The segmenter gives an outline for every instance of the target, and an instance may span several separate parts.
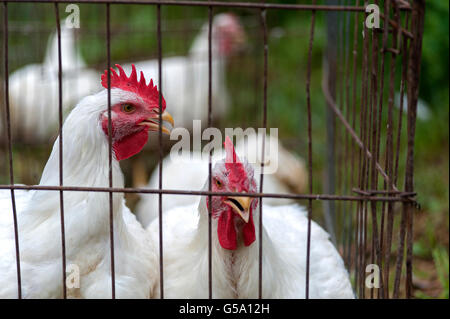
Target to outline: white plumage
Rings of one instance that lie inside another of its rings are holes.
[[[26,65],[12,73],[9,78],[9,92],[11,116],[11,126],[13,135],[23,142],[47,142],[53,137],[57,135],[58,129],[59,84],[58,79],[58,50],[57,35],[56,30],[49,39],[45,56],[43,63]],[[61,57],[63,74],[62,75],[62,106],[64,115],[72,109],[81,98],[101,89],[98,72],[86,68],[85,63],[75,45],[74,33],[72,29],[66,28],[64,23],[61,23]]]
[[[208,213],[206,205],[206,197],[202,197],[199,203],[170,209],[163,216],[164,268],[164,288],[165,298],[208,298]],[[263,205],[263,265],[262,286],[264,298],[305,298],[306,264],[306,252],[308,221],[304,209],[300,206],[293,204],[284,206]],[[237,237],[237,247],[233,250],[224,249],[219,237],[218,225],[222,212],[217,212],[213,196],[212,213],[212,273],[213,298],[258,298],[259,206],[254,204],[252,211],[256,234],[256,241],[247,246],[241,239],[243,221],[236,214],[234,220]],[[347,271],[339,254],[331,242],[327,233],[313,221],[311,225],[310,284],[309,298],[354,298]],[[159,221],[155,220],[147,227],[155,242],[159,243]],[[229,176],[224,167],[224,162],[220,161],[214,167],[213,176]],[[251,167],[245,162],[246,173],[251,181],[253,176]],[[223,190],[230,191],[226,184]]]
[[[60,225],[60,208],[59,191],[16,191],[23,298],[58,298],[62,296],[62,267]],[[110,244],[109,233],[109,194],[102,192],[85,192],[65,191],[64,196],[64,212],[65,220],[67,265],[77,265],[80,275],[80,288],[68,288],[68,296],[72,298],[111,298]],[[107,108],[107,91],[104,90],[97,94],[86,97],[70,113],[63,126],[63,157],[64,185],[91,187],[108,187],[108,142],[100,124],[101,117]],[[117,298],[148,298],[154,285],[156,262],[153,247],[148,235],[125,204],[123,194],[114,192],[113,199],[115,257],[116,293]],[[0,199],[0,298],[17,298],[17,283],[13,226],[10,191],[1,191]],[[42,175],[39,185],[59,185],[59,139],[57,139]],[[111,89],[112,105],[135,99],[134,94],[117,89]],[[123,176],[118,161],[113,157],[113,187],[124,187]]]
[[[273,168],[274,173],[264,175],[263,188],[264,193],[279,193],[284,194],[291,193],[291,189],[296,193],[304,193],[307,183],[307,175],[304,163],[302,159],[286,150],[276,136],[266,135],[265,142],[266,143],[264,160],[267,173]],[[201,190],[208,175],[208,156],[203,155],[199,152],[193,152],[188,154],[182,154],[180,158],[172,159],[170,155],[163,159],[163,168],[162,185],[163,189],[192,190]],[[247,139],[242,137],[237,140],[236,147],[237,153],[244,154],[246,158],[253,156],[251,162],[255,171],[255,178],[259,183],[263,134],[248,134]],[[152,220],[158,216],[159,208],[158,194],[140,194],[140,201],[137,206],[136,213],[138,220],[146,227]],[[163,195],[162,210],[167,211],[175,207],[193,204],[198,202],[200,196],[184,195]],[[159,189],[159,164],[152,174],[146,187],[150,189]],[[283,199],[266,197],[263,204],[274,205],[284,205],[294,202],[290,199]],[[211,159],[213,163],[223,157],[220,152]]]

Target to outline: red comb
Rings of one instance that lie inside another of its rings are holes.
[[[225,164],[226,168],[229,172],[228,178],[230,183],[237,187],[238,191],[242,191],[242,187],[244,183],[247,178],[247,175],[243,165],[240,161],[236,153],[232,142],[230,138],[226,136],[224,144],[226,155]]]
[[[117,88],[134,93],[140,96],[144,101],[150,105],[154,105],[159,106],[159,93],[155,84],[154,86],[152,78],[147,86],[144,75],[142,71],[140,73],[140,79],[138,83],[136,69],[133,63],[132,66],[132,72],[128,78],[123,69],[119,64],[115,64],[119,71],[119,75],[111,66],[111,74],[110,78],[111,88]],[[108,70],[105,70],[101,77],[102,85],[104,88],[108,88]],[[166,105],[165,101],[163,96],[162,98],[162,109],[164,112]]]

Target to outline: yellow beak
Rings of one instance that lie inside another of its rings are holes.
[[[251,206],[252,198],[250,197],[240,197],[235,196],[237,197],[229,197],[223,202],[228,205],[243,219],[245,223],[248,223],[250,215],[249,210]]]
[[[148,126],[149,130],[154,131],[159,131],[160,124],[159,123],[159,115],[156,117],[151,117],[140,123],[138,124]],[[174,125],[174,121],[170,113],[166,111],[164,111],[161,115],[162,122],[163,121],[169,122],[173,127]],[[170,129],[169,129],[161,124],[161,129],[163,133],[170,135]]]

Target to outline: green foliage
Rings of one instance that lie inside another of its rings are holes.
[[[448,56],[449,48],[449,38],[448,34],[449,26],[449,1],[427,1],[426,5],[425,24],[425,30],[423,40],[423,49],[422,70],[420,94],[430,105],[433,111],[440,113],[443,109],[447,108],[447,120],[448,118],[448,110],[449,94],[448,96],[449,80],[448,74],[449,62]]]
[[[440,247],[433,250],[433,258],[437,271],[438,277],[443,289],[443,291],[440,296],[440,298],[444,298],[449,299],[449,257],[448,252],[444,247]]]

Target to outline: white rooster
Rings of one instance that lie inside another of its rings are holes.
[[[208,23],[205,23],[196,37],[187,56],[169,57],[163,59],[162,66],[163,91],[167,102],[172,107],[171,111],[176,119],[178,127],[192,128],[193,120],[201,120],[206,123],[208,114]],[[212,23],[212,90],[213,116],[218,119],[225,114],[229,103],[229,96],[226,85],[226,75],[225,68],[227,60],[231,55],[243,47],[245,39],[245,33],[237,17],[229,13],[224,13],[214,16]],[[136,67],[144,72],[146,77],[158,79],[158,60],[135,62]],[[124,70],[131,70],[131,65],[124,65]]]
[[[68,289],[68,296],[74,298],[111,298],[110,242],[109,233],[109,194],[104,192],[64,191],[64,201],[67,265],[74,265],[79,271],[81,287]],[[28,192],[17,191],[17,202],[22,282],[22,293],[25,298],[57,298],[62,296],[62,284],[59,192],[51,191],[33,190]],[[64,186],[109,187],[107,89],[96,94],[88,96],[81,100],[68,116],[63,125],[63,174]],[[120,72],[119,76],[112,68],[111,81],[111,113],[113,158],[112,165],[114,187],[124,187],[124,178],[118,162],[141,151],[148,138],[148,131],[159,130],[159,93],[152,81],[147,85],[142,73],[138,83],[135,67],[128,78],[120,66],[116,65]],[[157,263],[149,236],[126,206],[123,193],[114,193],[113,200],[116,298],[148,298],[155,283]],[[17,282],[10,192],[4,189],[0,198],[0,298],[17,298]],[[59,137],[55,143],[40,180],[40,185],[59,185]],[[162,119],[174,123],[169,113],[163,112]],[[107,70],[102,76],[102,85],[107,88]],[[169,131],[163,126],[164,133]]]
[[[166,298],[208,298],[208,206],[211,205],[212,221],[212,278],[213,298],[258,298],[258,274],[259,264],[258,255],[259,221],[260,217],[257,198],[241,196],[213,196],[210,204],[207,196],[203,196],[198,204],[174,208],[163,215],[164,261],[164,292]],[[262,290],[264,298],[305,298],[305,283],[306,253],[308,220],[304,209],[296,204],[284,206],[263,206],[263,239]],[[331,242],[327,233],[313,221],[311,225],[310,283],[309,298],[354,298],[348,274],[341,257]],[[240,162],[234,151],[232,141],[227,138],[225,142],[226,159],[216,163],[212,172],[212,190],[218,192],[227,192],[252,193],[258,191],[253,168],[246,161]],[[159,242],[158,219],[147,227],[155,242]]]
[[[58,105],[58,91],[59,87],[58,76],[58,46],[56,30],[49,39],[43,64],[31,64],[18,69],[9,76],[9,92],[11,115],[11,125],[13,136],[22,142],[33,143],[47,142],[57,135],[59,114]],[[87,69],[84,61],[75,47],[75,40],[74,31],[61,22],[61,57],[63,74],[62,75],[62,107],[65,114],[82,98],[101,89],[97,71]]]
[[[266,135],[265,142],[265,152],[264,159],[266,171],[273,168],[273,174],[264,174],[264,192],[285,194],[290,193],[302,193],[306,190],[307,180],[307,174],[304,162],[301,158],[285,149],[277,137],[270,135]],[[168,155],[163,161],[163,168],[162,185],[164,189],[190,190],[201,190],[208,175],[208,157],[202,156],[202,152],[193,152],[188,154],[184,154],[174,160]],[[262,141],[263,134],[250,133],[236,140],[236,149],[239,154],[244,154],[246,158],[251,159],[251,163],[255,172],[255,177],[259,182],[260,176]],[[140,194],[140,200],[136,209],[136,216],[145,228],[152,220],[158,216],[159,209],[158,194]],[[189,195],[163,195],[163,212],[176,207],[197,203],[200,197]],[[159,165],[153,172],[146,188],[153,189],[158,189],[159,183]],[[284,205],[294,202],[290,199],[266,197],[263,204],[274,205]],[[215,162],[221,159],[221,154],[216,154],[211,161]]]

